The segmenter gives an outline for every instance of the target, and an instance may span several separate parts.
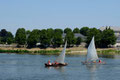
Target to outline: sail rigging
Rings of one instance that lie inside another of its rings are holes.
[[[66,48],[67,44],[67,40],[64,46],[64,48],[56,60],[58,63],[64,63],[65,55]]]
[[[94,41],[94,37],[93,37],[89,45],[87,52],[87,56],[86,60],[89,61],[94,61],[98,59],[98,56],[96,50]]]

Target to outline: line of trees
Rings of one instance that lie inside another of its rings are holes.
[[[40,29],[35,29],[31,31],[30,30],[26,30],[23,28],[21,28],[17,29],[15,36],[15,38],[12,33],[4,29],[3,28],[0,32],[0,44],[8,44],[15,43],[19,46],[24,45],[24,46],[29,48],[36,47],[37,45],[42,48],[51,47],[49,46],[55,47],[59,47],[63,44],[64,44],[67,39],[68,45],[68,47],[70,47],[74,45],[78,46],[79,45],[80,45],[82,41],[83,41],[81,37],[79,37],[75,38],[74,34],[76,33],[80,33],[85,36],[86,36],[86,40],[85,41],[87,44],[88,45],[92,37],[94,36],[95,38],[96,47],[108,47],[108,45],[114,45],[116,42],[116,38],[114,32],[114,31],[109,28],[107,28],[103,31],[99,30],[100,29],[85,27],[80,28],[82,29],[77,28],[73,28],[75,29],[73,30],[69,28],[65,28],[64,30],[60,29],[51,29],[53,28],[38,30]],[[62,37],[63,33],[67,34],[66,35],[65,38]]]

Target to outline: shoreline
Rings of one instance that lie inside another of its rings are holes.
[[[9,53],[24,54],[39,55],[59,55],[61,52],[63,48],[45,48],[47,49],[33,48],[29,49],[25,48],[10,48],[12,47],[6,48],[1,48],[0,46],[0,53]],[[87,48],[81,47],[74,47],[70,48],[67,48],[66,51],[66,55],[86,55],[87,51]],[[113,55],[120,54],[120,50],[119,50],[116,48],[98,48],[97,50],[97,54],[100,55]]]

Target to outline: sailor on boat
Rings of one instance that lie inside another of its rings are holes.
[[[99,59],[99,63],[102,63],[101,59],[100,61]]]
[[[49,66],[57,67],[55,66],[66,66],[67,64],[68,63],[64,63],[65,57],[66,48],[67,44],[67,40],[64,47],[64,48],[60,54],[57,58],[54,63],[51,64],[49,60],[48,63],[44,63],[46,64],[44,65],[48,67]]]
[[[49,59],[47,64],[50,65],[51,65],[50,61]]]
[[[55,64],[57,64],[55,65],[59,64],[56,60],[54,63]]]

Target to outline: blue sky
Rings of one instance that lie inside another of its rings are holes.
[[[100,28],[102,26],[120,26],[120,0],[0,0],[0,29],[6,29],[9,31],[10,31],[15,34],[15,33],[17,29],[22,27],[26,29],[27,30],[37,29],[41,29],[54,28],[52,29],[59,28],[63,29],[67,27],[73,29],[76,27],[80,28],[84,26]]]

